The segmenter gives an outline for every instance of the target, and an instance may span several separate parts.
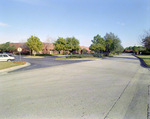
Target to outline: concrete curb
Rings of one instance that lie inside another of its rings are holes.
[[[57,58],[54,60],[92,60],[90,61],[95,60],[100,60],[102,58],[98,59],[83,59],[85,58],[81,59],[57,59]]]
[[[134,56],[140,60],[141,64],[141,66],[142,66],[146,68],[150,68],[150,66],[147,65],[144,61],[144,60],[134,55],[132,56]]]
[[[23,65],[17,66],[4,69],[0,70],[0,74],[1,73],[7,72],[15,70],[25,67],[26,67],[30,65],[32,65],[28,62],[27,61],[25,65]]]

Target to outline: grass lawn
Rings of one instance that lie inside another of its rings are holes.
[[[144,60],[145,63],[149,66],[150,66],[150,55],[135,55],[138,57]]]
[[[16,66],[21,65],[13,62],[0,62],[0,70],[3,69],[4,69]]]

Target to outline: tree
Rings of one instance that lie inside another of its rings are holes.
[[[114,42],[110,39],[106,39],[105,43],[106,41],[106,50],[108,56],[110,52],[111,51],[113,50],[112,44]]]
[[[33,50],[37,52],[40,51],[42,51],[44,45],[43,44],[38,37],[32,35],[30,38],[28,38],[26,43],[31,51],[33,51]],[[35,57],[35,53],[34,51],[34,55]]]
[[[66,40],[66,50],[70,51],[71,52],[75,51],[79,51],[80,49],[79,43],[80,44],[79,40],[74,37],[67,37]]]
[[[98,34],[96,37],[95,35],[93,40],[92,41],[91,39],[92,43],[89,49],[93,51],[98,52],[105,51],[106,47],[105,49],[105,42],[104,38],[103,38]]]
[[[138,51],[145,51],[147,49],[145,47],[141,46],[137,46]]]
[[[82,54],[87,53],[87,51],[84,47],[82,50]]]
[[[15,45],[11,46],[10,47],[9,42],[7,42],[5,43],[0,45],[0,48],[2,52],[4,52],[15,51],[16,49]]]
[[[64,52],[67,48],[66,47],[66,40],[62,37],[60,37],[53,43],[55,47],[53,48],[58,51],[64,50]]]
[[[136,53],[138,52],[138,49],[135,45],[133,48],[133,52]]]
[[[150,49],[150,30],[147,31],[146,32],[145,30],[144,35],[140,36],[140,44],[146,48],[146,51],[149,51]]]
[[[110,32],[111,33],[106,33],[106,35],[104,37],[105,40],[109,39],[112,40],[111,49],[111,51],[116,52],[122,52],[122,48],[124,46],[121,45],[121,41],[118,36],[117,37],[114,33]],[[121,51],[119,51],[120,49]]]
[[[121,45],[120,45],[116,48],[115,52],[116,50],[116,53],[120,53],[124,51],[124,47]]]
[[[10,52],[11,50],[14,54],[15,49],[16,51],[16,47],[17,46],[13,45],[10,47]]]
[[[133,46],[129,46],[130,51],[132,48],[133,50]]]

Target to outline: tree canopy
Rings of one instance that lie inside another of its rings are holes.
[[[37,52],[40,51],[42,51],[44,45],[43,44],[37,36],[33,36],[33,34],[29,39],[28,37],[26,44],[28,45],[29,49],[33,51],[33,50]],[[35,54],[34,53],[34,55],[35,55]]]
[[[138,52],[139,51],[137,47],[135,45],[133,48],[133,52]]]
[[[112,43],[113,45],[113,41],[111,39],[107,38],[105,42],[106,44],[106,49],[107,53],[110,53],[111,50],[113,50]]]
[[[58,51],[64,50],[65,51],[71,51],[69,52],[75,51],[79,51],[80,49],[79,43],[80,44],[78,39],[77,39],[74,37],[68,37],[65,39],[62,37],[60,37],[53,43],[55,47],[53,48]]]
[[[8,41],[7,43],[6,41],[6,43],[0,45],[0,48],[2,51],[3,52],[15,51],[16,49],[15,45],[10,46]]]
[[[122,45],[121,44],[121,40],[117,37],[119,36],[114,35],[114,33],[110,32],[111,33],[106,33],[106,34],[103,39],[99,34],[96,36],[95,35],[92,41],[91,39],[92,43],[90,47],[90,50],[98,52],[98,51],[102,52],[100,51],[106,51],[108,55],[110,52],[117,52],[115,53],[123,52],[124,49]]]
[[[62,37],[60,37],[53,43],[55,47],[53,48],[58,51],[64,50],[64,52],[67,48],[66,47],[66,40]]]
[[[110,42],[111,45],[110,46],[110,51],[117,52],[123,52],[124,49],[122,45],[121,46],[121,41],[119,37],[113,33],[111,31],[110,33],[106,33],[106,35],[104,37],[107,42],[107,39],[111,40],[111,44]]]
[[[103,38],[98,34],[96,37],[95,35],[92,41],[91,39],[92,43],[89,49],[93,51],[97,51],[95,52],[101,51],[99,52],[104,51],[105,51],[106,47],[105,49],[105,42],[104,38]]]
[[[143,35],[143,37],[141,39],[141,44],[149,50],[150,50],[150,29],[149,31],[145,31],[145,35]]]
[[[139,52],[140,51],[145,51],[147,49],[145,47],[141,46],[131,46],[124,48],[127,50],[133,50],[133,48],[137,48]]]
[[[79,43],[80,44],[79,40],[74,37],[67,37],[66,40],[66,49],[71,52],[74,51],[79,51],[80,49]]]

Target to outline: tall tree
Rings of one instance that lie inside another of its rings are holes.
[[[111,49],[111,51],[118,52],[118,50],[122,47],[124,46],[121,45],[121,41],[119,37],[114,34],[115,33],[109,32],[111,33],[106,33],[105,37],[104,35],[105,40],[109,39],[112,40]],[[122,52],[122,51],[123,50],[119,51]]]
[[[110,52],[111,51],[113,50],[113,46],[112,45],[113,41],[110,39],[106,39],[105,43],[106,41],[106,51],[108,56]]]
[[[66,47],[66,40],[62,37],[60,37],[53,43],[55,47],[53,48],[58,51],[64,50],[64,52],[67,48]]]
[[[145,33],[141,38],[141,44],[149,50],[150,50],[150,29],[149,31],[145,31]]]
[[[105,43],[104,37],[103,39],[99,34],[96,36],[95,35],[92,41],[91,39],[92,43],[89,49],[93,51],[98,52],[105,51],[106,48],[105,47],[106,44]]]
[[[133,48],[133,52],[136,53],[138,52],[138,49],[135,45]]]
[[[67,50],[71,52],[75,51],[79,51],[80,49],[79,43],[80,44],[79,40],[74,37],[67,37],[66,40],[66,46]]]
[[[28,38],[26,43],[31,51],[33,51],[33,50],[37,52],[40,51],[42,51],[44,45],[43,44],[37,36],[33,36],[33,35],[29,38]],[[35,53],[34,51],[34,55],[35,57]]]

